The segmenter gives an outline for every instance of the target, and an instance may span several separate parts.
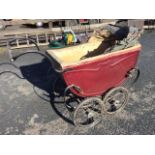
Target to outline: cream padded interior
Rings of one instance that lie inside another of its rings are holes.
[[[97,40],[99,41],[85,43],[80,45],[70,47],[59,49],[49,50],[47,51],[49,55],[50,55],[56,59],[59,63],[66,63],[79,62],[81,58],[87,54],[89,50],[90,51],[93,51],[99,47],[99,46],[102,42],[102,40]]]
[[[102,55],[103,50],[102,49],[104,43],[104,39],[109,37],[110,35],[109,31],[105,30],[102,31],[98,33],[97,30],[91,37],[88,41],[87,43],[79,44],[81,45],[72,46],[60,49],[57,49],[47,50],[47,53],[57,61],[61,66],[65,65],[78,63],[82,61],[85,61],[87,58],[85,60],[81,60],[82,57],[88,54],[88,52],[93,52],[95,49],[96,56],[92,57],[94,59],[99,56]],[[105,54],[104,55],[112,54],[117,52],[114,52]],[[123,50],[121,51],[125,51],[127,50]]]

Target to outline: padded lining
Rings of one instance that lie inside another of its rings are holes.
[[[76,62],[80,61],[82,57],[86,55],[88,52],[93,51],[99,47],[99,46],[102,42],[103,41],[98,41],[94,43],[86,43],[76,46],[69,47],[61,49],[49,50],[47,51],[49,55],[50,54],[52,56],[54,56],[57,60],[57,58],[60,60],[58,60],[60,63],[63,62],[67,63]]]

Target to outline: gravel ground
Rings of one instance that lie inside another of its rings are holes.
[[[98,134],[103,135],[137,134],[144,134],[146,135],[151,134],[155,134],[155,79],[154,81],[155,73],[155,60],[154,62],[155,54],[155,32],[145,32],[141,40],[143,47],[138,63],[138,67],[139,67],[141,71],[141,75],[139,79],[135,85],[129,89],[130,93],[130,99],[128,104],[122,112],[116,115],[112,116],[103,116],[102,122],[93,128],[89,129],[75,127],[71,124],[67,122],[69,115],[63,103],[59,103],[59,99],[52,100],[48,92],[52,92],[51,87],[56,75],[50,70],[48,62],[40,56],[35,54],[28,54],[16,60],[16,65],[20,66],[20,71],[12,66],[6,65],[0,65],[0,72],[10,70],[26,78],[26,80],[20,79],[12,74],[4,74],[0,76],[0,134],[89,134],[94,135]],[[0,49],[0,63],[7,61],[7,56],[4,49]],[[14,51],[15,56],[18,53],[23,52],[23,48],[22,50]]]

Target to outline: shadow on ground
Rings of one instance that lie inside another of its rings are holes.
[[[73,125],[72,119],[70,117],[69,110],[67,116],[64,113],[64,108],[61,107],[64,107],[64,102],[63,93],[66,87],[66,86],[62,78],[61,79],[61,74],[59,74],[56,72],[55,72],[50,63],[48,59],[44,58],[43,58],[41,62],[29,65],[20,66],[20,71],[22,75],[24,78],[25,79],[32,84],[34,92],[40,99],[50,102],[51,106],[58,115],[65,121]],[[37,91],[37,89],[40,89],[47,93],[39,94]],[[54,94],[55,89],[57,91],[57,95]],[[59,88],[61,89],[56,89]]]

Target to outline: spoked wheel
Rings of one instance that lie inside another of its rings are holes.
[[[86,99],[82,102],[79,104],[74,113],[74,122],[75,126],[84,127],[92,127],[99,123],[101,121],[102,117],[102,100],[96,97],[93,97]]]
[[[128,95],[128,90],[126,88],[122,87],[117,87],[112,89],[104,96],[103,101],[103,109],[105,113],[110,114],[114,114],[121,111],[122,110],[123,110],[128,101],[129,96]]]
[[[127,87],[130,86],[135,83],[138,79],[140,75],[140,70],[136,68],[135,68],[131,70],[127,73],[127,79],[123,85],[123,86]]]

